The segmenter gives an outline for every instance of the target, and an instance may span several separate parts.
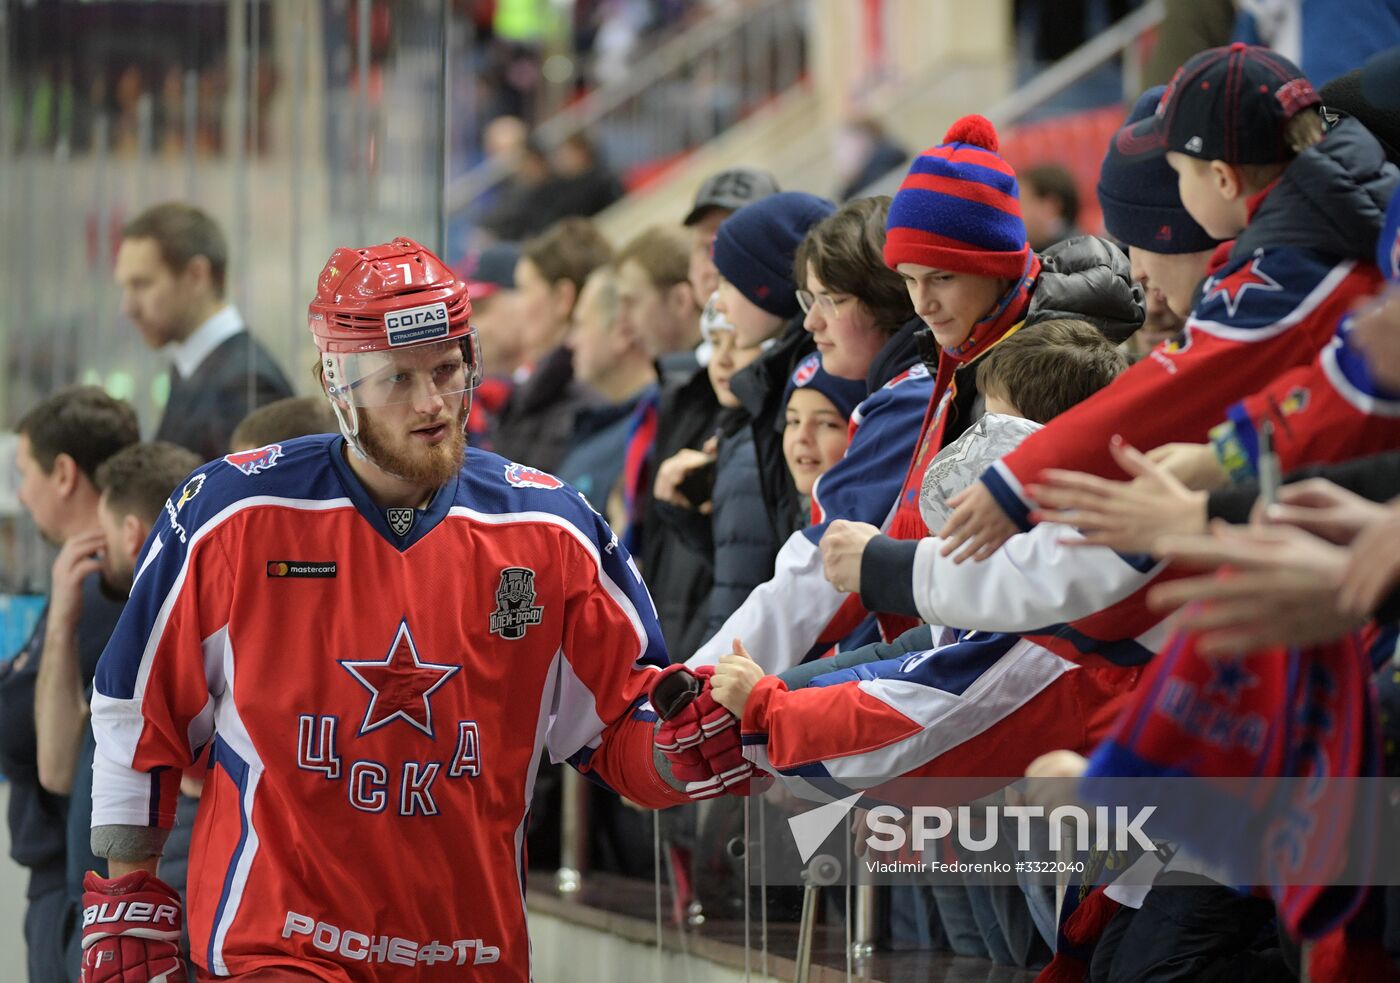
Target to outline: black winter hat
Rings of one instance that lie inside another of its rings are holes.
[[[1111,140],[1101,168],[1097,190],[1106,229],[1111,236],[1123,243],[1155,253],[1172,254],[1199,252],[1214,248],[1217,244],[1186,211],[1180,199],[1177,175],[1163,156],[1125,156],[1119,149],[1117,138]],[[1131,110],[1120,133],[1152,115],[1165,90],[1163,85],[1143,93]]]
[[[833,213],[836,207],[830,200],[802,192],[781,192],[744,206],[724,220],[717,232],[713,248],[713,260],[721,275],[755,305],[772,314],[786,319],[796,316],[800,309],[792,276],[795,252],[809,229]]]

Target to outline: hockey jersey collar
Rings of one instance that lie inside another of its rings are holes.
[[[436,492],[426,508],[414,509],[411,524],[404,535],[400,535],[391,528],[385,509],[378,506],[350,467],[346,458],[347,449],[344,437],[338,436],[327,443],[331,464],[352,503],[369,524],[393,547],[401,552],[405,552],[430,532],[446,517],[456,498],[457,487],[461,477],[461,470],[445,485]]]

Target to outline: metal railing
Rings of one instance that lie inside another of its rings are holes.
[[[600,87],[537,127],[533,136],[547,153],[577,135],[587,133],[619,174],[639,164],[670,158],[699,147],[801,80],[807,63],[806,4],[801,0],[762,0],[728,15],[719,15],[664,43],[640,60],[621,83]],[[487,160],[448,183],[444,202],[449,216],[466,214],[510,175],[497,161]]]
[[[1141,90],[1140,41],[1161,24],[1165,10],[1164,0],[1149,0],[1144,5],[1078,47],[988,108],[983,114],[1000,130],[1018,123],[1091,74],[1119,57],[1123,58],[1122,87],[1124,102],[1131,102]],[[860,195],[893,195],[907,170],[902,164],[861,190]]]

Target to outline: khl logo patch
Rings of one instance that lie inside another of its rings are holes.
[[[406,535],[412,527],[415,517],[415,509],[396,507],[386,509],[386,519],[391,529],[396,535],[401,537]]]

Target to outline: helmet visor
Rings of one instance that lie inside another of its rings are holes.
[[[418,401],[435,395],[444,398],[464,393],[476,387],[481,381],[481,356],[476,331],[461,337],[443,342],[372,352],[324,356],[329,395],[342,398],[359,407],[377,407]]]

